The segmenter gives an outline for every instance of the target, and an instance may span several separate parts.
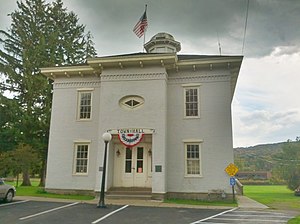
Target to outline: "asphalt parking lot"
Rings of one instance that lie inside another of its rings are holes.
[[[37,201],[16,201],[13,203],[0,203],[0,223],[11,224],[9,223],[51,224],[55,223],[74,224],[81,224],[85,223],[94,224],[99,223],[104,224],[113,223],[148,224],[152,223],[175,224],[179,223],[188,224],[217,214],[224,211],[220,209],[202,209],[180,208],[143,207],[123,205],[110,205],[106,208],[97,208],[95,204],[89,204],[77,202],[73,203],[43,202]]]
[[[78,202],[54,202],[32,201],[27,200],[23,201],[16,201],[12,203],[6,203],[0,202],[0,223],[11,224],[19,223],[42,224],[52,224],[56,223],[73,224],[106,224],[110,223],[135,224],[157,224],[161,223],[166,224],[187,224],[208,223],[215,224],[238,223],[257,224],[262,223],[264,224],[285,223],[292,217],[282,213],[271,211],[264,211],[242,210],[237,208],[229,209],[176,208],[138,206],[124,205],[110,205],[106,208],[97,208],[95,204],[90,204]]]

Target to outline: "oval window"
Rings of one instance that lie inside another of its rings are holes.
[[[143,105],[144,101],[144,100],[141,96],[133,95],[129,95],[131,96],[126,96],[120,99],[119,103],[121,107],[129,109],[136,109]]]

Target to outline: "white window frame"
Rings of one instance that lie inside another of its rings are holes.
[[[78,100],[77,101],[77,120],[82,121],[88,121],[92,120],[92,112],[93,96],[93,90],[95,89],[91,88],[88,88],[84,89],[78,89],[77,92],[78,92],[77,95]],[[82,94],[87,94],[87,93],[91,94],[90,105],[90,116],[87,118],[82,118],[80,117],[81,113],[81,105],[82,107],[81,102]]]
[[[90,141],[86,142],[75,142],[74,145],[74,153],[73,170],[73,175],[77,175],[82,176],[88,175],[89,167],[89,162],[90,158],[89,160],[90,148]],[[79,158],[77,157],[78,147],[81,146],[87,146],[87,156],[86,160],[87,160],[86,168],[86,172],[77,172],[77,161],[78,159],[82,159],[83,158]]]
[[[191,84],[184,84],[182,85],[184,93],[183,92],[184,100],[184,118],[191,119],[196,118],[200,118],[200,88],[201,84],[197,83],[193,83]],[[197,109],[198,115],[196,116],[189,116],[187,115],[186,100],[186,90],[190,90],[188,89],[196,89],[197,91]]]
[[[185,177],[202,177],[202,153],[201,146],[203,141],[201,140],[192,139],[190,140],[184,140],[184,148],[185,170]],[[188,171],[188,162],[187,153],[188,145],[197,145],[199,149],[199,159],[198,157],[199,163],[199,174],[189,174]]]

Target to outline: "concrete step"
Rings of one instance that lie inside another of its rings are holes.
[[[129,199],[136,200],[140,199],[141,200],[149,200],[151,199],[152,189],[150,188],[136,188],[131,187],[129,188],[119,187],[117,188],[113,187],[115,188],[110,188],[108,192],[106,194],[106,198],[111,199]]]
[[[138,200],[151,200],[151,195],[127,195],[129,194],[125,195],[119,194],[118,195],[110,194],[106,194],[105,198],[106,197],[108,199],[123,199]]]

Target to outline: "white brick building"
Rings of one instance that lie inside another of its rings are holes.
[[[43,74],[54,80],[54,90],[49,145],[46,187],[47,191],[78,191],[99,192],[101,176],[99,169],[103,162],[104,145],[101,135],[108,130],[114,136],[109,145],[106,190],[116,187],[130,187],[147,188],[151,190],[153,198],[172,197],[201,197],[214,190],[231,193],[228,176],[223,169],[233,160],[231,104],[242,60],[242,56],[177,55],[181,45],[170,34],[158,33],[145,46],[147,53],[140,53],[87,59],[86,64],[63,67],[42,68]],[[125,146],[121,141],[130,144],[138,144],[132,147]]]

